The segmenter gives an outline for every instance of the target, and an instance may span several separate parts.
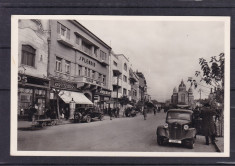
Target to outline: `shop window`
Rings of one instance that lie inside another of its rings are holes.
[[[56,71],[61,72],[62,72],[62,59],[57,57],[56,58]]]
[[[22,45],[22,55],[21,64],[22,64],[30,66],[35,67],[35,56],[36,50],[32,47],[29,45]]]
[[[70,29],[69,29],[63,25],[61,23],[57,22],[57,33],[61,35],[62,36],[67,37],[65,38],[70,39]]]
[[[65,64],[65,72],[69,74],[70,72],[70,67],[71,63],[68,61],[66,61]]]

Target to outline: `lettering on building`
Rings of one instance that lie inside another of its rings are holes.
[[[80,59],[79,60],[85,63],[94,67],[95,67],[96,63],[95,65],[95,62],[92,61],[87,58],[80,56]]]

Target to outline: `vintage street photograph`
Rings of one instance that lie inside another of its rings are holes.
[[[12,20],[11,85],[11,155],[28,156],[108,156],[165,157],[169,156],[190,157],[228,157],[230,143],[230,17],[188,17],[128,16],[31,16],[13,15]]]

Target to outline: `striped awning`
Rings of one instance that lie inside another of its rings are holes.
[[[83,93],[75,92],[68,91],[62,90],[61,92],[60,90],[59,97],[66,103],[70,103],[72,100],[73,98],[73,101],[77,104],[93,104]]]

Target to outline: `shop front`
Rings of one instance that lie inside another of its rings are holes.
[[[46,106],[49,101],[49,96],[48,98],[49,92],[49,80],[35,77],[23,74],[19,74],[18,77],[18,112],[19,118],[27,118],[28,115],[29,117],[30,111],[30,107],[34,107],[36,106],[37,111],[35,114],[39,116],[44,115]]]
[[[86,107],[89,105],[93,105],[93,103],[77,88],[76,83],[60,80],[55,79],[51,79],[51,83],[50,104],[50,109],[60,117],[68,119],[73,119],[73,117],[75,109],[81,108],[82,107]]]
[[[94,99],[94,103],[96,103],[96,104],[100,109],[103,113],[107,112],[108,106],[109,106],[108,103],[109,105],[108,101],[110,101],[111,95],[111,90],[106,89],[102,89],[98,91],[95,94]]]

